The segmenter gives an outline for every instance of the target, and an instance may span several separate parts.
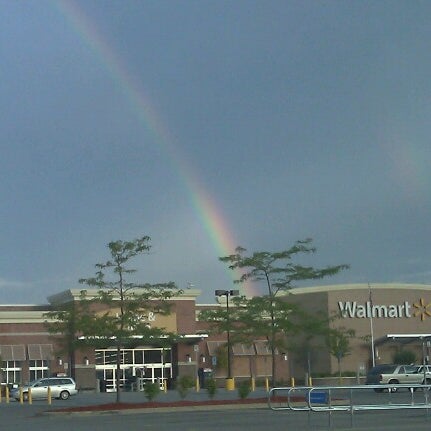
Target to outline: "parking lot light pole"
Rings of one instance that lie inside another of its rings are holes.
[[[231,351],[230,328],[230,323],[229,300],[229,296],[239,296],[239,290],[216,290],[214,294],[218,297],[225,296],[226,298],[226,312],[227,334],[227,375],[226,388],[229,390],[234,390],[234,385],[232,376],[231,361]]]

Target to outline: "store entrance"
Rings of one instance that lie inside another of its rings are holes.
[[[134,349],[121,349],[120,382],[120,387],[124,390],[142,390],[146,382],[159,383],[162,388],[172,377],[172,370],[171,349],[159,348],[138,348]],[[102,392],[116,392],[116,377],[117,369],[116,362],[117,352],[115,348],[110,348],[96,350],[96,377],[99,382],[99,387]]]

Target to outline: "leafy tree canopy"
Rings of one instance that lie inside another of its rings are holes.
[[[300,281],[320,279],[334,275],[349,267],[345,264],[320,268],[302,265],[296,261],[299,256],[306,254],[314,253],[316,249],[312,244],[312,239],[308,238],[303,240],[296,241],[293,246],[285,250],[277,252],[258,251],[251,254],[246,254],[247,250],[241,247],[237,247],[234,254],[218,258],[222,262],[227,263],[231,270],[239,269],[242,274],[234,283],[243,283],[247,281],[262,282],[266,284],[267,294],[260,297],[255,297],[243,300],[243,310],[239,315],[244,335],[253,334],[264,337],[268,340],[272,358],[272,384],[276,379],[276,351],[278,346],[287,344],[286,336],[294,331],[298,332],[301,327],[307,329],[305,324],[299,322],[300,317],[304,317],[304,313],[300,313],[298,307],[290,303],[286,297],[282,297],[281,292],[285,293],[294,287],[296,282]]]
[[[131,259],[150,250],[149,237],[145,236],[132,241],[115,241],[108,244],[111,258],[105,262],[96,264],[96,276],[79,280],[81,284],[97,289],[97,296],[90,298],[91,302],[101,305],[101,312],[88,316],[86,321],[82,321],[81,331],[88,339],[115,338],[121,339],[123,343],[138,336],[140,340],[166,342],[175,335],[151,324],[151,317],[169,314],[171,306],[168,301],[172,297],[181,293],[181,290],[177,289],[175,283],[171,282],[153,284],[137,282],[133,280],[128,281],[128,277],[137,271],[128,266]]]
[[[130,262],[137,256],[148,253],[151,247],[150,242],[150,237],[144,236],[131,241],[114,241],[107,244],[111,256],[106,262],[95,264],[96,272],[94,277],[80,279],[79,282],[96,291],[82,290],[79,304],[67,304],[52,312],[49,316],[53,321],[51,325],[52,330],[68,334],[68,350],[72,351],[82,343],[98,347],[105,347],[115,344],[117,349],[116,368],[116,387],[120,388],[121,360],[121,348],[132,347],[136,344],[146,344],[163,346],[171,343],[177,336],[154,322],[158,316],[170,314],[170,306],[169,299],[181,293],[174,283],[170,282],[153,284],[137,282],[132,276],[137,270],[129,266]],[[117,390],[117,402],[120,402],[120,390]]]
[[[296,241],[294,245],[286,250],[278,252],[269,252],[263,251],[255,252],[250,255],[245,255],[247,250],[241,247],[237,247],[234,254],[219,258],[220,261],[228,263],[230,269],[240,269],[245,271],[240,278],[234,281],[236,283],[242,283],[248,280],[255,281],[265,281],[267,286],[269,295],[274,296],[280,291],[291,289],[295,282],[304,280],[319,279],[337,274],[340,271],[349,267],[345,264],[317,269],[308,266],[304,266],[293,262],[294,258],[301,254],[308,254],[313,253],[317,250],[312,244],[312,239],[308,239]]]

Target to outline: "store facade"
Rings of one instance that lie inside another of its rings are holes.
[[[77,349],[72,356],[63,350],[62,334],[51,335],[46,324],[50,321],[48,313],[67,303],[80,300],[81,289],[71,289],[48,298],[49,303],[41,306],[19,305],[0,306],[0,351],[1,369],[0,378],[2,384],[24,383],[42,377],[57,375],[70,375],[75,378],[80,389],[111,391],[116,391],[116,349],[115,342],[111,340],[104,345],[98,344],[97,348],[85,347]],[[178,375],[191,371],[191,364],[185,359],[187,352],[192,352],[193,348],[192,343],[198,343],[205,339],[205,334],[196,334],[195,301],[200,291],[188,290],[171,300],[172,313],[167,316],[152,315],[146,316],[149,324],[162,327],[181,336],[181,341],[171,346],[151,345],[141,345],[138,340],[131,348],[121,349],[120,385],[126,388],[139,381],[142,385],[147,381],[164,383],[170,382]],[[89,291],[89,296],[96,292]]]
[[[293,289],[286,299],[300,304],[311,316],[315,313],[331,316],[339,315],[330,325],[355,330],[355,337],[350,340],[351,353],[342,359],[342,370],[363,374],[374,364],[392,362],[393,354],[402,348],[414,351],[418,363],[429,362],[430,346],[421,344],[420,339],[414,338],[407,344],[391,338],[391,334],[431,334],[431,285],[415,284],[351,284],[313,287]],[[71,359],[61,349],[61,334],[50,335],[46,326],[46,314],[62,303],[79,300],[80,290],[71,289],[50,297],[48,304],[39,306],[21,305],[0,305],[0,336],[1,384],[20,383],[52,375],[73,375],[81,389],[114,391],[116,382],[116,347],[111,344],[78,350]],[[133,383],[150,381],[165,383],[169,386],[178,376],[187,375],[197,378],[211,375],[223,381],[227,374],[226,369],[217,360],[220,348],[226,345],[225,335],[212,335],[208,333],[208,324],[199,319],[200,310],[210,308],[223,307],[224,303],[199,304],[195,301],[200,294],[199,290],[187,289],[180,295],[171,299],[172,309],[170,316],[148,316],[154,325],[165,328],[181,336],[181,340],[169,346],[136,344],[121,351],[120,383],[122,387],[129,388]],[[293,376],[300,383],[306,375],[336,374],[338,368],[337,359],[328,352],[323,340],[317,337],[304,348],[276,353],[277,376],[280,382],[289,383]],[[232,370],[234,378],[243,379],[253,377],[258,380],[271,377],[271,353],[266,340],[255,340],[250,344],[232,346]]]
[[[116,359],[117,353],[115,342],[107,341],[105,345],[99,345],[95,348],[87,347],[76,350],[71,358],[62,349],[62,334],[51,335],[45,323],[49,320],[47,313],[66,303],[80,300],[81,290],[71,289],[49,297],[49,304],[42,306],[0,306],[0,336],[1,380],[2,384],[22,383],[41,377],[56,375],[70,375],[75,378],[80,389],[89,390],[116,391],[117,372]],[[199,320],[199,312],[204,308],[225,306],[217,303],[203,306],[196,304],[196,299],[200,294],[200,290],[188,289],[179,295],[170,299],[171,311],[170,315],[157,315],[153,314],[146,316],[148,323],[157,327],[161,327],[180,336],[179,341],[169,346],[140,344],[138,339],[131,347],[121,349],[120,386],[126,389],[138,388],[147,382],[158,382],[162,385],[171,386],[173,381],[180,376],[188,375],[203,384],[204,376],[211,376],[223,382],[227,374],[226,368],[217,363],[218,348],[226,344],[225,335],[209,336],[206,323]],[[265,341],[257,340],[251,345],[246,347],[241,345],[233,346],[232,353],[233,375],[238,378],[265,378],[271,375],[270,352]],[[88,290],[89,297],[97,292]]]
[[[426,349],[424,353],[421,335],[425,336],[431,333],[431,285],[419,284],[407,284],[387,283],[383,284],[356,284],[323,286],[297,289],[292,289],[292,295],[298,303],[311,313],[322,313],[328,316],[339,316],[332,323],[333,327],[355,330],[355,336],[350,341],[351,352],[341,360],[342,370],[353,372],[363,375],[373,364],[392,363],[394,354],[401,349],[406,349],[415,353],[417,363],[428,362],[430,353],[430,345],[425,345]],[[299,376],[308,371],[307,367],[311,368],[311,374],[336,373],[338,369],[337,358],[333,356],[317,341],[312,347],[311,364],[301,364],[296,361],[297,370],[295,375]],[[396,334],[416,335],[409,339],[407,343],[394,336]]]

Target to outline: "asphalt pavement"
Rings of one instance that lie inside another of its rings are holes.
[[[272,431],[284,431],[288,429],[332,430],[343,431],[347,430],[402,431],[412,428],[416,431],[430,430],[431,426],[431,417],[426,410],[402,410],[358,412],[352,417],[348,412],[318,413],[284,411],[273,411],[265,404],[250,405],[245,408],[231,404],[223,406],[207,406],[203,411],[195,408],[185,409],[147,409],[113,413],[109,412],[93,414],[69,415],[46,415],[47,410],[55,411],[60,408],[104,404],[115,402],[116,393],[87,393],[83,392],[66,401],[54,400],[50,406],[44,401],[34,401],[32,405],[24,404],[14,401],[6,404],[4,398],[0,404],[0,422],[3,429],[49,431],[57,430],[92,431],[97,430],[112,431],[120,429],[150,431],[171,431],[175,430],[188,431],[217,431],[221,429],[228,431],[255,431],[266,430],[269,426]],[[361,402],[384,402],[389,395],[392,402],[407,403],[412,397],[408,392],[392,394],[376,394],[371,390],[363,395]],[[130,392],[122,392],[120,401],[128,403],[139,403],[147,401],[144,393]],[[159,395],[155,400],[163,402],[175,401],[180,399],[178,392],[173,390]],[[214,399],[225,400],[239,399],[237,391],[227,391],[220,389]],[[192,391],[187,395],[186,400],[196,401],[209,399],[207,392],[202,389],[199,393]],[[267,396],[265,389],[258,389],[249,396],[255,398],[263,398]]]

